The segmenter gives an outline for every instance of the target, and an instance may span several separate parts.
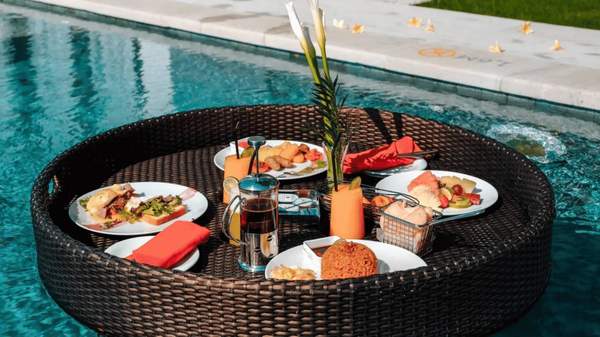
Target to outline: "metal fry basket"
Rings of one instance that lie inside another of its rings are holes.
[[[386,213],[385,210],[388,206],[380,208],[370,204],[365,206],[364,211],[365,220],[373,222],[376,226],[376,237],[379,241],[395,245],[408,250],[419,255],[425,255],[431,251],[434,237],[433,230],[433,223],[443,215],[439,212],[433,210],[432,219],[423,225],[418,225]],[[360,185],[363,191],[363,195],[370,200],[379,195],[384,195],[392,198],[396,201],[404,202],[409,206],[415,206],[419,205],[419,201],[415,198],[407,194],[381,189],[366,185]],[[330,210],[331,204],[331,197],[325,193],[322,197],[322,203],[326,210]]]

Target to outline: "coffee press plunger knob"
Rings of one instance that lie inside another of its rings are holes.
[[[258,148],[266,143],[266,141],[265,137],[261,136],[252,136],[247,139],[249,146],[253,147],[256,150],[258,150]]]
[[[249,176],[252,172],[252,167],[253,163],[256,163],[256,176],[260,175],[259,174],[259,160],[258,156],[259,152],[259,148],[266,143],[266,139],[262,136],[252,136],[248,138],[248,143],[253,149],[254,147],[254,152],[250,161],[250,166],[248,170],[248,174]]]

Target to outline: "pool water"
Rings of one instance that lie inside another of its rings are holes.
[[[42,288],[35,264],[35,250],[29,211],[29,195],[33,180],[47,162],[62,151],[88,137],[129,122],[189,109],[232,105],[278,103],[305,103],[309,102],[311,81],[302,57],[208,38],[128,28],[0,4],[0,149],[2,153],[0,167],[0,267],[0,336],[91,336],[96,335],[63,312]],[[335,64],[345,87],[349,105],[373,107],[402,112],[461,126],[497,139],[528,154],[548,176],[555,190],[557,211],[553,240],[553,271],[549,287],[539,302],[519,321],[495,336],[600,336],[600,202],[600,112],[573,111],[568,115],[553,112],[553,105],[513,98],[521,107],[491,101],[506,100],[483,91],[479,94],[489,100],[478,100],[440,91],[441,84],[347,64]]]

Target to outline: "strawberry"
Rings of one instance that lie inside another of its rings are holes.
[[[481,198],[479,194],[473,193],[465,193],[465,196],[470,200],[473,205],[479,205],[481,202]]]
[[[456,195],[463,195],[464,191],[461,185],[457,184],[456,184],[452,186],[453,193]]]
[[[449,204],[449,201],[447,197],[443,195],[440,195],[439,197],[440,203],[440,207],[443,208],[447,208]]]
[[[239,140],[238,142],[238,146],[242,148],[243,149],[245,149],[249,147],[249,144],[247,139],[242,139],[244,140]]]

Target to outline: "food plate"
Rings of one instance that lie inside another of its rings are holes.
[[[166,222],[160,225],[153,225],[140,221],[134,223],[124,222],[118,224],[108,229],[100,229],[93,225],[97,223],[90,215],[79,203],[81,199],[90,197],[100,190],[104,189],[105,187],[86,193],[75,200],[69,207],[69,216],[78,226],[90,231],[103,234],[122,236],[133,236],[151,234],[160,232],[177,220],[182,220],[191,221],[201,216],[208,209],[208,202],[205,196],[201,193],[182,185],[160,182],[134,182],[129,184],[134,188],[136,196],[143,200],[160,195],[180,195],[185,191],[188,197],[181,201],[186,206],[187,212],[179,217]]]
[[[374,171],[372,170],[368,170],[364,171],[365,174],[376,178],[381,178],[389,176],[395,174],[403,172],[418,171],[426,169],[428,164],[426,160],[422,158],[419,158],[415,160],[414,159],[413,163],[383,170]]]
[[[427,266],[427,264],[418,256],[405,249],[392,245],[377,241],[365,240],[346,240],[363,244],[370,248],[376,256],[378,260],[378,272],[379,274],[412,269]],[[304,250],[303,245],[299,245],[283,252],[274,257],[268,264],[265,270],[265,277],[269,279],[273,268],[283,265],[290,267],[297,267],[311,269],[316,272],[316,279],[320,280],[320,261],[316,259],[312,259]]]
[[[108,247],[105,251],[105,253],[121,258],[125,258],[133,253],[134,250],[137,249],[154,237],[155,236],[144,236],[127,239],[118,242]],[[179,263],[171,269],[181,271],[186,271],[190,269],[198,260],[200,255],[199,250],[196,248],[193,252],[189,254]]]
[[[465,178],[473,181],[476,183],[474,193],[480,194],[481,200],[481,204],[477,205],[471,205],[470,207],[461,209],[457,208],[446,208],[441,210],[442,215],[447,216],[474,213],[478,213],[492,206],[498,199],[498,192],[491,184],[479,178],[465,174],[451,171],[431,170],[431,173],[438,178],[444,176],[455,176],[459,178]],[[383,179],[376,184],[376,189],[382,189],[396,192],[409,194],[407,188],[410,182],[422,173],[424,171],[411,171],[392,175]]]
[[[300,171],[311,166],[311,162],[307,160],[305,163],[295,163],[293,168],[283,169],[281,171],[271,170],[267,171],[266,173],[280,180],[295,180],[313,176],[321,173],[327,171],[327,162],[324,150],[321,146],[315,145],[310,143],[290,140],[289,142],[293,144],[306,144],[311,150],[314,149],[318,150],[323,156],[322,160],[325,162],[325,167],[319,168],[309,173],[298,175],[294,175]],[[227,156],[235,154],[235,146],[233,141],[230,146],[221,150],[215,155],[213,160],[215,165],[221,170],[224,170],[224,163]],[[267,140],[265,145],[274,146],[282,144],[286,140]],[[286,172],[291,172],[295,174],[284,174]],[[244,148],[239,148],[241,154]]]

